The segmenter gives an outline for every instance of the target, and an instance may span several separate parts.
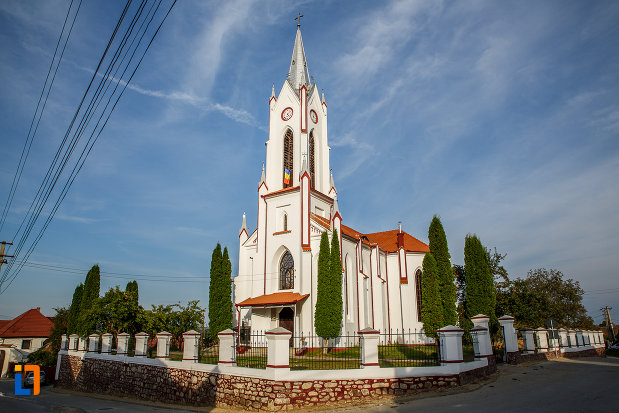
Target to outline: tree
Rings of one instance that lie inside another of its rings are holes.
[[[577,281],[570,279],[564,279],[563,272],[553,269],[548,270],[542,268],[528,271],[527,278],[514,280],[505,291],[499,294],[497,308],[498,314],[507,314],[515,316],[517,325],[531,327],[541,327],[551,317],[560,327],[571,328],[589,328],[593,326],[593,321],[582,304],[582,300],[584,292]]]
[[[63,334],[67,334],[67,328],[69,312],[67,308],[61,307],[63,308],[54,308],[56,314],[52,319],[53,324],[48,341],[50,347],[53,353],[57,354],[60,349],[61,342],[61,338]]]
[[[88,272],[85,281],[82,297],[80,302],[78,324],[76,329],[78,334],[83,337],[85,337],[95,332],[97,327],[97,321],[94,315],[99,297],[100,291],[100,270],[99,266],[95,264]]]
[[[98,300],[98,304],[92,312],[94,318],[97,322],[97,329],[102,332],[107,332],[115,334],[125,332],[133,335],[140,331],[144,323],[143,309],[139,304],[137,300],[137,283],[130,282],[125,291],[121,290],[119,286],[111,288]]]
[[[331,253],[329,245],[328,235],[326,231],[322,233],[318,261],[317,294],[314,322],[316,334],[326,340],[337,337],[340,331],[341,323],[335,324],[336,318],[334,315],[334,302],[336,299],[333,295],[335,285],[331,263]],[[337,292],[340,297],[340,314],[341,312],[341,269],[340,272],[340,288]]]
[[[486,251],[481,242],[477,236],[468,234],[465,239],[464,258],[465,263],[464,268],[466,276],[466,313],[470,317],[480,314],[484,314],[494,320],[495,318],[496,293]]]
[[[441,302],[437,272],[437,265],[436,261],[431,253],[426,253],[423,261],[422,292],[422,311],[421,315],[425,334],[430,337],[437,337],[437,330],[444,326],[443,313],[443,309]]]
[[[213,251],[212,256],[210,274],[209,297],[209,305],[208,309],[209,319],[209,334],[212,340],[216,340],[218,331],[218,321],[217,317],[218,309],[218,287],[220,283],[220,279],[222,278],[222,262],[223,258],[220,243],[218,243]]]
[[[153,336],[162,331],[166,331],[172,334],[173,338],[173,344],[176,346],[184,332],[191,330],[197,330],[201,326],[202,320],[202,316],[204,309],[198,306],[199,300],[191,300],[185,307],[179,303],[168,305],[152,305],[152,309],[144,311],[144,331]]]
[[[220,288],[219,303],[220,301],[218,323],[220,331],[231,328],[232,326],[233,314],[232,291],[231,268],[231,263],[228,252],[227,247],[225,247],[223,252],[222,261],[222,276]]]
[[[84,285],[81,283],[75,288],[71,304],[68,311],[67,324],[67,330],[68,334],[76,334],[79,322],[80,307],[80,303],[83,295]]]
[[[342,265],[339,242],[339,238],[337,229],[333,229],[330,256],[330,303],[329,314],[330,312],[329,323],[333,332],[337,331],[334,337],[339,336],[342,323],[342,310],[343,306],[342,295]]]
[[[452,269],[446,236],[441,222],[439,217],[435,215],[432,220],[429,229],[428,235],[430,252],[436,261],[439,293],[444,323],[451,325],[455,324],[457,319],[456,314],[456,287],[454,284],[454,274]]]
[[[212,340],[216,340],[219,332],[231,328],[232,324],[231,275],[231,264],[228,253],[227,246],[221,253],[221,246],[219,242],[213,252],[211,264],[211,277],[209,295],[209,335]]]

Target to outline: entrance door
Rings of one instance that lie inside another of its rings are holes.
[[[291,308],[287,307],[282,309],[279,313],[279,327],[282,327],[290,331],[294,334],[294,312]],[[293,340],[291,336],[290,342],[290,346],[292,346]]]

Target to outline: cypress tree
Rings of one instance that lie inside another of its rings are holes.
[[[430,223],[428,235],[430,252],[436,261],[437,269],[437,277],[442,310],[443,312],[443,320],[446,325],[455,325],[457,320],[456,305],[456,300],[457,290],[454,281],[454,275],[452,269],[446,236],[441,222],[439,217],[435,215]]]
[[[228,252],[227,247],[225,247],[223,253],[221,264],[221,274],[220,283],[218,289],[219,293],[218,300],[218,326],[219,332],[232,327],[232,303],[231,296],[232,292],[231,281],[231,263]]]
[[[330,261],[331,256],[328,237],[326,232],[322,232],[318,261],[317,290],[317,295],[315,311],[314,324],[316,334],[324,339],[331,338],[331,331],[329,328],[329,285]]]
[[[96,301],[98,300],[100,292],[100,270],[99,266],[94,264],[87,274],[84,285],[79,310],[79,319],[77,328],[77,332],[80,336],[84,337],[95,332],[97,323],[97,320],[93,313],[96,309]]]
[[[329,338],[334,338],[339,336],[342,322],[342,309],[343,305],[342,298],[342,266],[339,243],[339,238],[337,230],[333,230],[330,255],[330,268],[329,291]]]
[[[212,256],[210,274],[209,299],[209,334],[212,340],[216,340],[219,331],[216,331],[218,327],[217,323],[218,305],[218,291],[219,281],[221,277],[222,269],[222,252],[220,243],[218,243],[213,251]]]
[[[496,294],[493,279],[488,260],[488,256],[485,249],[477,236],[468,234],[465,239],[464,258],[465,263],[466,285],[465,289],[466,295],[466,313],[470,317],[480,314],[488,316],[493,320],[495,316]]]
[[[436,330],[444,326],[443,315],[437,272],[437,265],[436,261],[431,253],[426,253],[423,261],[422,290],[422,319],[424,331],[428,337],[437,337]]]
[[[79,315],[80,305],[83,293],[84,285],[81,283],[75,288],[71,304],[69,308],[68,316],[67,321],[67,331],[68,335],[77,333],[77,328],[79,321]]]

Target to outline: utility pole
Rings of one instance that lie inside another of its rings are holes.
[[[13,255],[6,255],[4,254],[5,246],[8,245],[12,245],[14,244],[4,241],[1,242],[0,251],[0,271],[3,263],[4,264],[7,263],[6,257],[12,258],[15,256]]]
[[[607,306],[601,309],[603,312],[606,323],[609,333],[609,338],[611,339],[611,343],[615,343],[616,339],[614,332],[614,326],[613,326],[610,314],[610,310],[612,310],[612,307]]]

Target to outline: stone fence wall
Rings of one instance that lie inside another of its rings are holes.
[[[113,336],[109,334],[88,336],[88,340],[74,335],[63,338],[56,371],[57,385],[74,390],[135,398],[152,401],[199,406],[212,406],[273,411],[329,404],[358,403],[368,399],[408,395],[433,389],[461,385],[497,371],[488,328],[488,317],[480,316],[474,317],[476,339],[473,343],[475,360],[463,362],[462,342],[463,330],[451,325],[438,330],[440,347],[440,365],[420,367],[380,367],[378,361],[378,331],[366,329],[359,332],[360,340],[361,368],[329,370],[291,370],[289,364],[289,340],[292,334],[285,329],[277,328],[266,333],[268,351],[266,370],[236,366],[234,335],[230,329],[219,334],[219,362],[215,364],[198,363],[198,332],[191,331],[184,334],[183,361],[169,360],[170,333],[163,332],[157,335],[157,358],[146,358],[148,334],[143,333],[135,334],[135,353],[131,357],[128,350],[129,334],[117,335],[115,354],[112,348]],[[518,350],[518,341],[512,318],[502,319],[506,352],[523,357]],[[597,339],[592,336],[588,341],[583,338],[575,342],[576,346],[559,349],[560,354],[584,354],[599,350]],[[590,337],[583,333],[578,337]]]

